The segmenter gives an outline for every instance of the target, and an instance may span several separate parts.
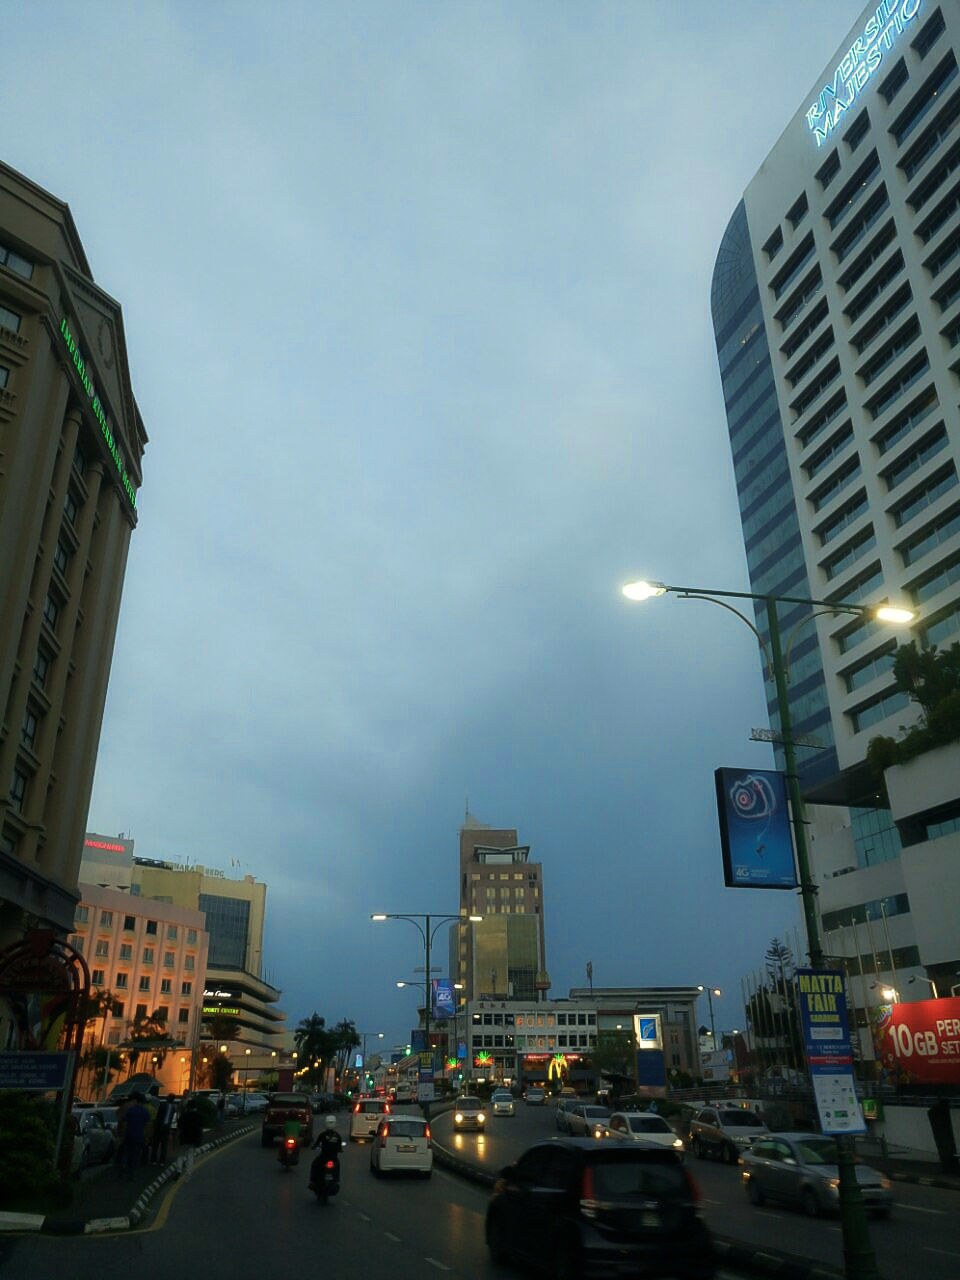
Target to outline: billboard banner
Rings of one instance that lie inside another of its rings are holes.
[[[839,970],[797,969],[796,974],[797,1002],[806,1054],[823,1134],[834,1135],[866,1133],[866,1126],[856,1093],[843,975]]]
[[[724,870],[724,883],[728,887],[789,889],[798,886],[784,775],[780,772],[751,769],[743,770],[722,767],[714,770]]]
[[[455,1016],[454,991],[451,981],[444,979],[431,979],[432,1018],[436,1020],[450,1018]]]
[[[927,1000],[906,1004],[883,1005],[875,1011],[872,1029],[876,1056],[893,1083],[960,1085],[960,997]]]

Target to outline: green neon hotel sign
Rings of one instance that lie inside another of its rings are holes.
[[[76,369],[101,429],[105,442],[114,462],[123,487],[135,511],[137,499],[136,489],[124,466],[121,454],[111,431],[109,421],[89,375],[87,367],[69,327],[67,320],[63,317],[60,328],[66,347]]]

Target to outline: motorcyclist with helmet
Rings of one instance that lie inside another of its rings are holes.
[[[319,1149],[319,1154],[312,1163],[310,1174],[310,1184],[322,1185],[323,1172],[327,1162],[332,1160],[334,1164],[334,1177],[338,1184],[340,1179],[340,1153],[343,1148],[343,1141],[336,1127],[336,1118],[329,1114],[324,1121],[325,1126],[312,1145],[314,1150]]]

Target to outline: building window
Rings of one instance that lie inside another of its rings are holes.
[[[62,575],[65,575],[69,561],[69,554],[61,541],[59,539],[54,550],[53,561],[55,566]]]
[[[149,992],[150,988],[150,978],[148,975],[140,976],[139,982],[139,986],[138,988],[140,992]]]
[[[176,941],[178,936],[178,929],[176,925],[168,925],[166,935],[168,941]]]
[[[881,85],[879,92],[889,106],[898,92],[909,79],[904,60],[901,58],[891,73]]]
[[[160,993],[162,995],[168,995],[172,994],[172,983],[170,979],[165,978],[161,980]]]
[[[113,984],[118,990],[126,990],[127,986],[127,980],[129,975],[125,973],[118,973]]]
[[[165,952],[163,962],[165,967],[173,967],[175,963],[175,952]]]
[[[75,909],[75,924],[87,923],[89,919],[89,907],[82,905],[78,905]]]
[[[8,383],[10,371],[8,367],[0,365],[0,389],[5,388]]]
[[[168,1021],[169,1011],[169,1006],[161,1005],[156,1009],[155,1014],[156,1018],[161,1022],[165,1023]]]
[[[33,271],[33,264],[0,243],[0,263],[23,278],[31,280]]]
[[[107,1035],[107,1043],[113,1046],[118,1045],[120,1040],[120,1029],[111,1029]]]
[[[158,931],[158,922],[155,920],[147,920],[145,933],[149,935],[157,935]]]
[[[15,333],[19,332],[22,317],[18,314],[0,303],[0,326]]]
[[[33,677],[36,684],[42,689],[45,685],[47,675],[49,671],[50,659],[46,652],[42,648],[38,646],[33,667]]]
[[[78,503],[72,494],[69,489],[65,497],[64,510],[66,516],[71,525],[75,524],[76,518],[78,511]]]
[[[111,928],[113,924],[113,914],[112,910],[101,910],[99,914],[99,923],[102,928]]]
[[[121,944],[120,951],[120,961],[132,961],[132,945],[128,944]]]
[[[192,928],[187,930],[187,941],[188,945],[196,945],[197,941],[197,930]]]
[[[184,996],[190,996],[192,993],[192,981],[183,981],[181,985],[181,994]]]
[[[109,954],[109,944],[107,940],[98,940],[96,944],[95,954],[97,957],[106,958]]]
[[[153,964],[154,960],[154,947],[145,947],[143,950],[142,960],[144,964]]]
[[[81,954],[84,954],[84,939],[79,936],[75,936],[70,939],[70,944],[75,950]]]
[[[18,769],[14,769],[9,793],[10,799],[10,807],[17,812],[22,812],[25,801],[29,778]]]
[[[187,1024],[189,1021],[190,1012],[188,1008],[180,1008],[178,1014],[178,1022],[181,1024]]]
[[[185,956],[184,965],[185,971],[193,972],[195,968],[195,958],[191,955]]]
[[[147,1004],[137,1004],[135,1010],[135,1020],[141,1020],[147,1017]]]
[[[104,969],[93,969],[91,975],[91,983],[95,986],[102,986],[104,983]]]
[[[60,609],[58,602],[54,599],[52,595],[48,592],[45,598],[43,609],[43,617],[50,629],[55,631]]]
[[[136,927],[136,918],[132,915],[125,915],[123,927],[124,931],[135,931]]]

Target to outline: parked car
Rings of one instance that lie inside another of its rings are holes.
[[[497,1090],[492,1093],[490,1101],[491,1103],[490,1109],[493,1115],[502,1115],[515,1116],[515,1101],[512,1093],[508,1090]]]
[[[370,1154],[370,1169],[376,1176],[391,1172],[415,1172],[424,1177],[431,1177],[433,1161],[432,1143],[429,1122],[419,1117],[406,1114],[385,1116],[379,1123]]]
[[[710,1154],[716,1154],[727,1163],[736,1164],[743,1150],[749,1147],[753,1139],[770,1131],[755,1112],[740,1107],[719,1105],[703,1107],[690,1122],[689,1145],[695,1156],[702,1158]]]
[[[310,1094],[310,1102],[314,1114],[321,1114],[325,1116],[338,1108],[339,1104],[333,1094],[329,1093],[322,1092]]]
[[[71,1169],[74,1174],[79,1174],[80,1170],[96,1163],[106,1163],[113,1159],[117,1144],[114,1134],[107,1128],[97,1110],[92,1108],[85,1108],[70,1115],[70,1121],[73,1132],[73,1144]]]
[[[465,1129],[474,1129],[483,1132],[486,1118],[483,1104],[479,1098],[470,1096],[463,1096],[455,1099],[454,1120],[454,1132],[460,1132]]]
[[[99,1116],[103,1125],[113,1136],[116,1142],[118,1142],[118,1137],[117,1133],[119,1117],[119,1108],[112,1106],[94,1106],[93,1113]]]
[[[568,1120],[570,1111],[580,1104],[576,1094],[572,1092],[568,1093],[562,1092],[557,1102],[555,1117],[556,1129],[561,1132],[568,1132]]]
[[[382,1118],[391,1113],[391,1105],[387,1099],[373,1096],[359,1098],[355,1103],[351,1115],[349,1137],[350,1142],[372,1138],[376,1133]]]
[[[684,1146],[683,1142],[663,1117],[655,1113],[647,1112],[613,1112],[600,1136],[617,1141],[636,1141],[649,1142],[681,1152]]]
[[[572,1136],[596,1138],[600,1137],[610,1118],[610,1112],[606,1107],[581,1103],[567,1111],[567,1131]]]
[[[525,1092],[525,1102],[529,1105],[546,1105],[546,1090],[538,1086],[529,1086]]]
[[[708,1280],[716,1274],[713,1241],[701,1218],[696,1187],[676,1153],[653,1145],[598,1143],[592,1140],[561,1137],[531,1147],[514,1163],[501,1170],[488,1205],[485,1228],[486,1240],[493,1263],[500,1265],[517,1257],[555,1274],[668,1275],[689,1280]]]
[[[300,1143],[305,1146],[313,1141],[313,1117],[307,1094],[300,1092],[272,1094],[263,1115],[261,1142],[264,1147],[272,1146],[275,1140],[283,1135],[285,1123],[289,1120],[297,1119],[301,1126]]]
[[[742,1180],[751,1203],[761,1206],[767,1198],[796,1204],[811,1217],[824,1212],[837,1212],[839,1208],[839,1173],[836,1162],[837,1152],[836,1142],[831,1138],[810,1133],[787,1132],[767,1134],[756,1140],[740,1157]],[[889,1217],[892,1208],[891,1182],[880,1172],[859,1161],[854,1167],[862,1199],[866,1207],[878,1216]]]

